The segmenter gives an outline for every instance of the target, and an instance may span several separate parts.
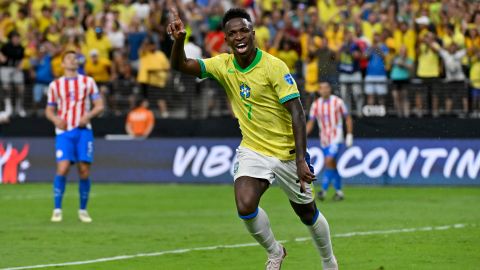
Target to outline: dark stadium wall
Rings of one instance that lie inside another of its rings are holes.
[[[480,139],[375,139],[357,138],[351,148],[341,150],[338,162],[338,169],[346,184],[379,185],[473,185],[480,186]],[[96,182],[200,183],[219,183],[230,184],[232,180],[232,172],[236,162],[235,150],[240,142],[239,138],[224,139],[220,138],[155,138],[144,140],[108,140],[97,137],[94,148],[95,154],[92,178]],[[3,139],[0,145],[0,183],[11,183],[50,182],[55,172],[55,163],[54,138],[38,138],[26,137]],[[324,157],[317,139],[311,138],[308,142],[308,150],[312,157],[312,164],[319,180],[324,166]],[[78,178],[74,169],[68,178],[75,182]]]
[[[360,138],[480,138],[480,119],[439,118],[435,119],[427,118],[416,119],[380,118],[365,118],[354,120],[354,137]],[[152,137],[169,137],[173,138],[184,137],[222,138],[229,137],[240,137],[237,120],[230,118],[216,118],[204,120],[174,119],[157,119]],[[12,120],[7,124],[0,125],[0,134],[3,138],[22,137],[54,137],[53,125],[43,118],[17,118]],[[93,122],[95,137],[103,137],[108,134],[125,134],[125,118],[121,117],[95,118]],[[315,129],[310,137],[314,138],[318,133]]]

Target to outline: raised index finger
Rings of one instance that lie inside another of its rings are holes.
[[[176,9],[177,8],[172,7],[171,9],[170,7],[170,11],[173,18],[173,22],[174,21],[180,20],[178,13]]]

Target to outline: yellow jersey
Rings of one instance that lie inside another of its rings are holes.
[[[256,56],[253,62],[247,68],[241,68],[236,61],[233,54],[221,54],[209,59],[198,59],[202,71],[201,78],[209,77],[218,81],[225,90],[235,115],[238,120],[242,134],[242,140],[241,145],[264,155],[275,157],[281,160],[295,160],[295,143],[293,133],[291,115],[283,103],[300,96],[296,83],[285,63],[281,60],[257,48]]]
[[[470,77],[471,85],[476,89],[480,89],[480,59],[475,60],[471,66],[470,73]]]

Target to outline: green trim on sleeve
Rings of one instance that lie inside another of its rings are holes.
[[[256,55],[254,59],[250,65],[244,69],[238,64],[235,58],[235,56],[233,62],[236,69],[241,72],[244,73],[248,72],[249,71],[255,67],[260,61],[262,57],[262,52],[261,50],[257,48]]]
[[[199,64],[201,68],[201,73],[200,77],[201,79],[206,78],[208,77],[208,73],[207,73],[204,61],[201,59],[196,59]]]
[[[298,93],[292,93],[294,94],[290,94],[280,99],[280,103],[283,104],[288,101],[292,99],[300,97],[300,94]]]

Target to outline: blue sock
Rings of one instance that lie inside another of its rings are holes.
[[[66,182],[66,177],[64,176],[56,175],[54,179],[53,186],[54,199],[54,203],[55,209],[61,209],[62,207],[62,203],[63,195],[65,190]]]
[[[322,189],[326,191],[328,188],[334,176],[334,170],[332,169],[326,168],[323,176],[322,185]]]
[[[337,191],[342,189],[342,180],[340,175],[339,174],[337,169],[335,169],[334,171],[333,180],[333,184],[336,191],[337,189]]]
[[[80,179],[79,186],[80,205],[80,209],[83,210],[85,210],[87,205],[90,190],[91,182],[89,178],[85,179]]]

